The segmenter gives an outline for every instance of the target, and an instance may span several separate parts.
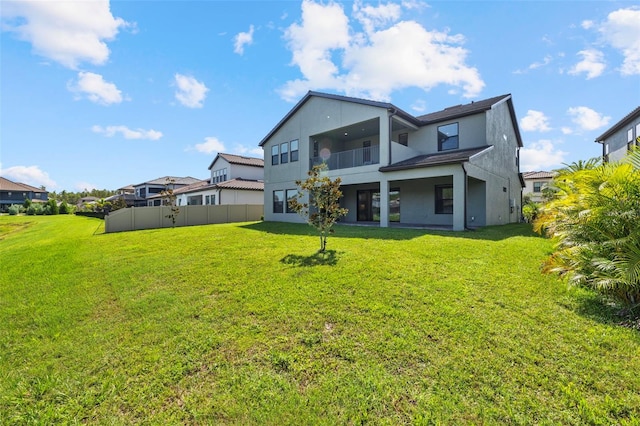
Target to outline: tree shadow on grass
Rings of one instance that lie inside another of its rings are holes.
[[[582,289],[575,292],[573,297],[574,303],[560,303],[560,305],[567,309],[575,312],[584,317],[603,324],[614,325],[635,329],[640,331],[640,312],[638,307],[632,308],[625,307],[611,299],[585,289]]]
[[[338,253],[334,250],[327,250],[324,252],[317,252],[312,255],[308,256],[289,254],[280,260],[282,263],[296,266],[307,267],[326,265],[333,266],[337,264],[338,258]]]

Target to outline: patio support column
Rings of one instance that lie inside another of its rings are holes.
[[[464,224],[465,206],[466,201],[465,198],[465,174],[461,171],[453,173],[453,231],[463,231],[465,228]]]
[[[390,185],[387,180],[382,180],[384,181],[380,181],[380,227],[389,227],[389,197]]]

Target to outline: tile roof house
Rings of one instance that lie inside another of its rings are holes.
[[[606,131],[595,139],[595,142],[602,144],[602,156],[605,161],[619,161],[635,146],[640,146],[640,105]]]
[[[287,201],[298,192],[294,181],[306,178],[308,170],[315,164],[326,163],[329,177],[342,179],[343,198],[340,203],[350,211],[344,221],[356,223],[377,223],[384,228],[397,221],[401,225],[443,226],[458,230],[473,227],[518,222],[521,217],[521,194],[524,183],[519,172],[519,153],[522,143],[511,95],[504,95],[452,107],[426,115],[414,116],[389,103],[310,91],[282,118],[260,143],[265,153],[265,221],[301,222],[302,218],[288,209]]]
[[[165,176],[153,180],[134,185],[133,185],[135,197],[134,200],[134,206],[138,207],[145,206],[161,205],[161,199],[155,196],[160,194],[168,185],[174,190],[200,181],[192,177],[183,177]]]
[[[178,205],[212,205],[235,204],[262,204],[264,199],[263,193],[264,187],[263,177],[264,171],[264,159],[223,153],[218,153],[209,167],[211,177],[174,190],[174,194]],[[162,195],[157,194],[151,197],[159,203]]]
[[[22,205],[25,201],[27,199],[37,203],[46,203],[48,200],[48,191],[25,184],[12,181],[3,177],[0,177],[0,211],[5,211],[12,205],[17,204]]]
[[[523,196],[529,196],[531,201],[538,203],[543,201],[543,195],[542,191],[550,184],[554,176],[554,172],[542,171],[531,171],[522,173],[525,184],[523,191]]]

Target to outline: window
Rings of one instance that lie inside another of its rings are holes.
[[[283,206],[284,208],[284,191],[282,190],[275,190],[277,191],[273,191],[273,213],[283,213],[284,211]]]
[[[273,145],[271,151],[272,161],[272,165],[276,165],[279,164],[279,146],[277,145]]]
[[[453,214],[453,185],[435,185],[435,214]]]
[[[629,128],[627,134],[627,142],[632,142],[633,140],[633,128]]]
[[[546,183],[547,182],[534,182],[533,185],[533,192],[539,193],[540,192],[541,192],[543,187]]]
[[[210,205],[210,197],[211,196],[207,195],[205,197],[205,205]]]
[[[398,135],[398,143],[405,146],[408,146],[408,133],[402,133]]]
[[[216,195],[214,194],[215,195],[211,195],[211,204],[214,205],[216,204]]]
[[[294,189],[290,189],[292,190],[287,190],[286,193],[287,200],[286,211],[288,213],[295,213],[295,211],[290,208],[289,205],[289,201],[296,198],[298,191]]]
[[[318,141],[313,140],[313,157],[316,158],[319,156],[319,145]]]
[[[290,143],[290,151],[291,149],[290,156],[290,161],[293,162],[298,161],[299,155],[299,149],[298,144],[299,146],[298,140],[292,140]]]
[[[447,150],[458,149],[458,123],[453,123],[438,127],[438,150],[441,151]]]
[[[289,163],[288,162],[288,142],[287,142],[280,144],[280,152],[281,164]]]

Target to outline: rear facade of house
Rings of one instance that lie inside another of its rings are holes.
[[[264,191],[265,221],[302,222],[303,218],[288,209],[287,201],[297,194],[295,181],[305,179],[310,168],[317,164],[326,163],[329,178],[341,177],[343,197],[339,203],[350,211],[342,221],[387,227],[395,223],[401,226],[439,226],[460,230],[471,227],[511,223],[520,221],[523,180],[519,172],[519,149],[522,145],[511,96],[506,95],[454,107],[430,114],[415,117],[388,103],[314,92],[309,92],[274,128],[260,143],[265,153]]]
[[[48,193],[46,190],[37,188],[23,183],[14,182],[1,176],[0,179],[0,211],[5,212],[12,205],[22,205],[27,200],[39,203],[46,203],[48,200]]]
[[[640,146],[640,105],[597,138],[595,142],[602,144],[602,156],[605,162],[614,162],[619,161],[624,158],[631,149],[636,146]]]

